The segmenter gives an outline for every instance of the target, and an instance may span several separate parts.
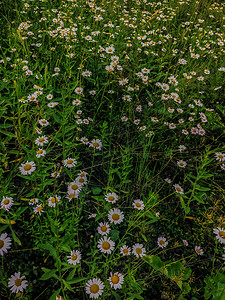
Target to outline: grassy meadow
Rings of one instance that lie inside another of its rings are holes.
[[[0,199],[1,203],[0,216],[0,299],[46,300],[119,299],[127,300],[138,299],[199,300],[204,299],[225,300],[225,294],[225,98],[225,5],[223,1],[201,0],[163,0],[159,1],[141,0],[18,0],[12,1],[2,0],[0,14],[1,35],[0,44],[0,133],[1,137],[0,156]]]

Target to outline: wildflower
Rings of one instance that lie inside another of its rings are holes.
[[[42,136],[40,137],[35,140],[35,144],[37,144],[39,146],[43,146],[43,145],[48,143],[49,142],[47,137],[46,136]]]
[[[191,129],[191,133],[195,135],[198,134],[198,130],[199,132],[198,128],[192,127]]]
[[[76,106],[79,106],[81,104],[81,100],[77,99],[75,100],[73,100],[72,104]]]
[[[22,175],[29,175],[27,174],[31,175],[34,172],[36,168],[36,164],[32,161],[31,162],[27,161],[26,163],[22,164],[21,165],[19,168]]]
[[[29,205],[33,205],[38,203],[39,201],[39,199],[38,198],[34,198],[29,201]]]
[[[59,178],[60,176],[60,172],[54,171],[56,172],[51,173],[51,177],[55,178]]]
[[[221,244],[225,244],[225,229],[224,229],[220,227],[216,228],[218,229],[213,229],[213,233],[216,234],[216,239],[218,239]]]
[[[78,163],[77,162],[76,160],[72,158],[69,158],[62,161],[62,162],[65,167],[69,168],[76,167],[74,166]]]
[[[181,152],[185,150],[187,148],[183,145],[180,145],[179,148],[180,153]]]
[[[83,88],[79,87],[78,86],[75,90],[75,93],[78,94],[82,94],[83,92]]]
[[[143,210],[145,206],[143,201],[142,201],[139,199],[135,200],[134,200],[133,204],[134,208],[138,209],[139,210]]]
[[[106,53],[110,54],[114,52],[115,50],[116,49],[112,46],[108,46],[110,47],[106,47],[105,52],[106,50]]]
[[[92,73],[92,72],[87,70],[83,72],[82,71],[82,76],[87,77],[91,77]]]
[[[16,273],[10,277],[8,283],[8,287],[10,287],[12,293],[13,293],[23,292],[24,288],[25,290],[28,285],[27,282],[27,280],[22,280],[26,277],[24,276],[19,275],[22,274],[19,272],[17,273]]]
[[[133,245],[132,249],[132,253],[137,257],[142,257],[146,255],[146,250],[143,246],[143,245],[138,243],[134,245]]]
[[[182,168],[185,168],[187,164],[185,161],[181,160],[179,161],[177,161],[177,165]]]
[[[203,255],[203,251],[200,246],[195,246],[195,252],[199,255]]]
[[[99,234],[103,235],[107,235],[111,229],[110,228],[108,223],[106,222],[107,223],[102,223],[102,221],[99,225],[99,227],[97,229]]]
[[[7,211],[9,211],[9,210],[13,204],[13,198],[11,197],[4,197],[3,195],[3,200],[1,202],[1,209],[3,209]]]
[[[169,184],[172,182],[171,179],[167,178],[163,179]]]
[[[48,121],[44,119],[41,119],[38,121],[41,126],[45,126],[49,125],[49,122]]]
[[[91,298],[95,298],[95,299],[102,295],[104,287],[105,287],[103,283],[100,279],[95,278],[91,280],[89,280],[86,284],[86,292],[90,297]]]
[[[44,212],[43,207],[42,205],[39,205],[33,209],[35,214],[39,213],[38,214],[40,215]]]
[[[122,78],[124,79],[119,80],[119,85],[123,85],[122,86],[127,84],[128,83],[128,79],[126,78]]]
[[[51,94],[49,94],[45,97],[49,100],[53,99],[53,95]]]
[[[104,237],[99,240],[98,245],[97,247],[99,248],[101,252],[109,254],[111,254],[111,253],[114,249],[115,244],[111,239],[106,237],[105,235]]]
[[[56,207],[56,203],[60,201],[61,199],[61,197],[60,196],[56,196],[54,197],[49,197],[48,200],[48,205],[51,207]]]
[[[47,104],[48,107],[53,108],[58,105],[58,102],[51,102]]]
[[[108,214],[108,218],[110,222],[115,224],[119,224],[123,221],[124,217],[123,213],[118,209],[114,208],[115,209],[111,209]]]
[[[102,142],[98,139],[94,139],[90,142],[89,147],[92,147],[96,149],[101,150],[102,146]]]
[[[7,233],[2,233],[0,236],[0,255],[2,255],[3,257],[4,252],[7,253],[7,249],[10,249],[11,248],[10,244],[11,246],[11,241],[10,237],[7,236]]]
[[[172,123],[170,124],[169,125],[169,129],[175,129],[176,127],[176,125]]]
[[[121,119],[122,122],[125,122],[129,119],[125,116],[123,116]]]
[[[182,240],[184,245],[187,247],[188,246],[188,242],[186,240]]]
[[[225,154],[220,152],[221,153],[215,153],[216,160],[219,160],[220,162],[225,161]]]
[[[159,237],[157,242],[159,247],[164,248],[168,245],[168,241],[167,243],[166,238],[162,237]]]
[[[78,264],[78,262],[79,264],[81,259],[81,255],[80,251],[76,250],[72,250],[74,251],[71,251],[71,255],[67,256],[68,260],[68,263],[74,265]]]
[[[122,256],[130,255],[131,251],[131,248],[126,246],[127,245],[123,245],[120,249],[120,253],[124,255]]]
[[[175,191],[180,194],[184,194],[183,190],[180,185],[176,184],[173,186],[175,187]]]
[[[46,151],[42,149],[38,148],[40,149],[36,152],[36,157],[39,158],[42,156],[45,156],[46,155]]]
[[[122,285],[124,281],[124,276],[121,274],[117,272],[113,274],[114,273],[110,272],[110,277],[108,278],[108,282],[109,281],[112,288],[117,289],[121,289],[122,287]]]
[[[108,203],[109,202],[113,204],[117,202],[116,201],[118,200],[118,195],[115,193],[107,193],[105,197],[105,199]]]
[[[88,219],[94,218],[98,215],[96,214],[90,214],[88,217]]]

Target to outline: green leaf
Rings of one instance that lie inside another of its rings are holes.
[[[164,264],[159,257],[155,255],[150,255],[152,256],[145,256],[143,259],[149,264],[156,270],[158,270],[164,267]]]
[[[72,284],[78,283],[87,279],[86,277],[78,277],[80,278],[76,278],[69,280],[67,280],[67,283]]]
[[[94,195],[99,195],[102,191],[103,190],[99,187],[92,187],[92,191]]]
[[[44,243],[46,244],[40,244],[39,247],[41,249],[48,250],[52,256],[56,259],[57,259],[57,253],[54,247],[49,243]]]
[[[69,279],[70,281],[74,276],[76,269],[73,269],[70,273],[67,278],[67,283]]]
[[[62,288],[59,289],[55,292],[53,293],[49,300],[55,300],[57,296],[59,296],[61,289]]]
[[[111,238],[114,242],[118,240],[119,238],[119,231],[117,230],[111,230],[109,233],[109,234]]]
[[[121,300],[121,299],[120,295],[112,290],[112,294],[115,298],[117,300]]]
[[[54,277],[54,279],[56,274],[54,273],[58,270],[54,269],[52,270],[44,269],[45,273],[45,274],[42,275],[40,279],[41,280],[47,280],[52,277]],[[45,271],[46,270],[48,271]]]

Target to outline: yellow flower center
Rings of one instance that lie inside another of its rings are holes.
[[[111,281],[113,284],[117,284],[119,281],[119,276],[118,275],[114,275],[111,277]]]
[[[112,215],[112,219],[115,221],[119,220],[119,215],[116,213]]]
[[[223,239],[225,239],[225,232],[223,231],[219,231],[219,236]]]
[[[25,172],[26,171],[29,171],[32,167],[30,164],[26,164],[24,167]]]
[[[69,159],[67,162],[67,164],[72,164],[73,162],[73,160]]]
[[[15,282],[15,284],[17,287],[21,285],[22,281],[22,279],[16,279]]]
[[[44,138],[40,138],[39,141],[40,142],[42,142],[46,140]]]
[[[69,194],[69,198],[72,199],[74,198],[74,194],[72,193],[73,194]]]
[[[142,249],[140,248],[136,248],[136,253],[138,254],[142,254]]]
[[[42,123],[45,124],[48,122],[46,120],[42,120]]]
[[[57,199],[53,197],[51,200],[52,203],[56,203],[57,201]]]
[[[217,156],[221,159],[223,159],[223,155],[219,155]]]
[[[39,150],[38,149],[37,154],[42,154],[43,152],[43,150]]]
[[[34,100],[35,100],[35,97],[32,97],[29,99]]]
[[[200,253],[200,249],[196,249],[196,252],[199,253]]]
[[[3,248],[4,244],[4,241],[2,240],[0,240],[0,249]]]
[[[176,190],[179,192],[181,192],[181,188],[177,187],[176,186]]]
[[[107,228],[104,224],[101,228],[102,233],[103,232],[106,232],[107,230]]]
[[[4,205],[8,205],[10,201],[8,200],[10,199],[5,199],[4,201]]]
[[[77,255],[76,254],[72,254],[71,256],[71,260],[76,260],[77,259]]]
[[[105,250],[111,249],[110,248],[110,243],[106,241],[105,240],[102,244],[102,248]]]
[[[37,210],[39,213],[42,209],[41,205],[40,207],[37,207]]]
[[[160,245],[164,245],[166,243],[162,240],[160,240],[159,243]]]
[[[79,178],[79,182],[82,183],[85,181],[83,178]]]
[[[94,147],[98,147],[99,145],[99,143],[98,142],[94,142],[93,145]]]
[[[74,190],[77,190],[79,188],[78,185],[75,184],[70,187]]]
[[[128,254],[128,249],[123,249],[123,253],[126,254]]]
[[[140,203],[136,203],[136,207],[141,207],[141,204]]]
[[[99,290],[99,286],[97,284],[93,284],[92,286],[91,284],[90,291],[92,294],[97,294]]]
[[[113,196],[109,196],[108,199],[109,201],[113,201],[115,198]]]

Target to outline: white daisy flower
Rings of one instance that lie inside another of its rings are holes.
[[[185,168],[187,164],[185,161],[181,160],[179,161],[177,161],[177,165],[182,168]]]
[[[103,223],[102,222],[98,225],[100,226],[97,228],[99,234],[103,235],[107,235],[111,229],[110,228],[109,224],[107,222]]]
[[[41,134],[42,132],[42,130],[37,127],[35,129],[38,134]]]
[[[24,288],[25,290],[28,285],[27,282],[27,280],[22,280],[26,277],[24,276],[19,275],[22,274],[19,272],[17,273],[16,273],[10,277],[8,283],[8,287],[10,287],[12,293],[13,293],[23,292]]]
[[[39,157],[44,156],[46,155],[46,151],[42,149],[39,148],[39,150],[37,150],[36,155],[37,158],[41,158]]]
[[[68,184],[68,192],[72,192],[76,195],[79,195],[81,188],[82,187],[80,183],[76,180],[77,181],[71,182]]]
[[[48,107],[53,108],[58,105],[58,102],[51,102],[47,104]]]
[[[159,247],[164,248],[168,245],[168,241],[167,243],[166,238],[162,237],[159,237],[157,242]]]
[[[49,122],[48,121],[44,119],[41,119],[38,121],[41,126],[48,126],[49,124]]]
[[[182,194],[184,194],[183,190],[180,185],[176,184],[174,186],[177,193]]]
[[[105,197],[105,199],[108,203],[109,202],[113,204],[117,202],[116,201],[118,200],[118,195],[115,193],[107,193]]]
[[[225,154],[220,152],[221,153],[215,153],[216,160],[219,160],[220,162],[225,161]]]
[[[142,257],[146,255],[146,250],[143,246],[143,245],[138,243],[134,245],[133,245],[132,249],[132,253],[137,257]]]
[[[135,206],[133,207],[139,210],[143,210],[145,206],[143,201],[142,201],[139,199],[136,200],[135,199],[132,205]]]
[[[86,177],[78,176],[76,179],[77,182],[82,186],[87,184],[88,182],[87,178]]]
[[[131,253],[131,248],[125,245],[123,245],[120,249],[120,253],[124,256],[132,254]]]
[[[55,197],[49,197],[48,200],[48,205],[51,207],[56,207],[56,203],[60,201],[61,199],[61,197],[56,195]]]
[[[108,280],[110,283],[111,287],[115,289],[115,290],[117,289],[121,289],[122,287],[122,285],[124,281],[124,276],[121,274],[117,272],[113,274],[114,273],[110,272],[110,278],[109,276]]]
[[[182,240],[184,245],[187,247],[188,246],[188,242],[186,240]]]
[[[115,209],[111,209],[108,214],[108,218],[110,222],[115,224],[119,224],[123,221],[124,217],[123,213],[118,209],[114,208]]]
[[[85,137],[83,137],[80,139],[83,144],[88,145],[89,143],[88,139]]]
[[[22,175],[31,175],[36,169],[36,165],[32,160],[31,162],[27,161],[26,163],[22,164],[21,165],[19,168]]]
[[[82,94],[83,92],[83,88],[79,87],[78,86],[75,90],[75,93],[78,94]]]
[[[81,254],[80,251],[76,250],[72,250],[74,251],[71,251],[71,255],[67,256],[68,260],[68,263],[71,264],[75,265],[79,263],[80,263],[81,258]]]
[[[51,94],[49,94],[45,97],[49,100],[53,99],[53,95]]]
[[[88,217],[88,219],[95,218],[96,218],[97,214],[90,214]]]
[[[104,287],[105,287],[103,283],[100,279],[95,278],[90,280],[86,283],[86,293],[91,297],[89,298],[94,298],[96,299],[100,297],[98,296],[101,296],[103,292]]]
[[[3,209],[7,211],[9,211],[9,210],[13,204],[13,198],[11,197],[4,197],[3,195],[3,200],[1,202],[1,209]]]
[[[74,159],[72,158],[68,158],[62,161],[62,162],[64,166],[70,168],[75,167],[75,166],[77,163],[78,162]]]
[[[38,137],[35,141],[35,145],[36,144],[39,146],[44,146],[44,144],[47,144],[49,142],[47,137],[45,136],[40,136],[42,137]]]
[[[107,47],[105,49],[106,53],[111,54],[115,51],[115,48],[112,46]]]
[[[181,152],[185,150],[187,148],[183,145],[180,145],[179,148],[180,153]]]
[[[39,201],[39,199],[38,198],[34,198],[29,201],[29,205],[33,205],[38,203]]]
[[[203,255],[204,252],[203,251],[200,246],[195,246],[195,252],[199,255]]]
[[[109,254],[111,254],[111,253],[114,249],[115,244],[111,239],[106,237],[105,235],[104,237],[99,240],[98,245],[97,247],[99,248],[101,252]]]
[[[218,229],[213,229],[213,233],[216,234],[216,239],[218,239],[221,244],[225,244],[225,229],[224,229],[220,227],[216,228]]]
[[[39,206],[36,206],[33,210],[36,215],[38,213],[40,215],[44,212],[43,207],[42,205],[37,205]]]
[[[7,252],[7,250],[11,248],[11,241],[10,237],[7,236],[7,233],[2,233],[0,236],[0,255],[2,255],[3,256],[5,251],[6,254]]]
[[[98,139],[94,139],[89,143],[89,147],[92,147],[96,149],[101,150],[102,146],[102,142]]]

